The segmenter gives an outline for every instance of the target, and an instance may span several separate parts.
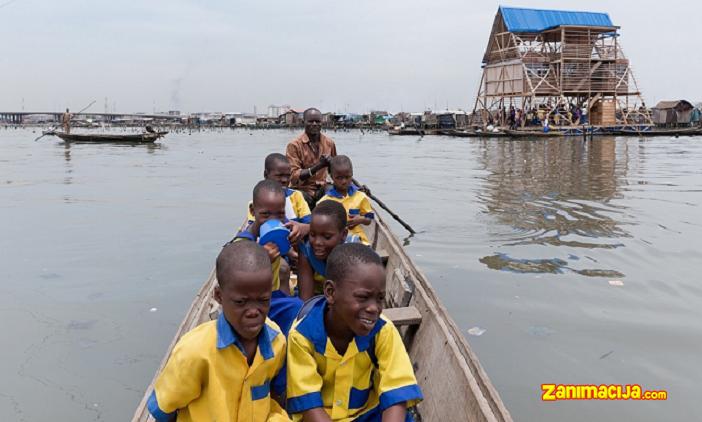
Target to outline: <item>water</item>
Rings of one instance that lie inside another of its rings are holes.
[[[629,419],[647,421],[696,419],[702,348],[702,287],[697,276],[701,266],[702,138],[680,138],[510,141],[435,137],[393,137],[355,132],[332,133],[339,151],[354,158],[355,174],[420,233],[406,241],[408,253],[426,274],[472,346],[516,421],[572,421]],[[282,152],[293,131],[233,131],[168,135],[161,146],[65,145],[52,138],[31,142],[38,135],[29,130],[1,130],[0,135],[0,331],[4,340],[0,371],[0,421],[86,420],[121,421],[130,418],[196,291],[211,270],[216,253],[242,219],[252,186],[262,177],[262,159],[268,152]],[[541,383],[639,384],[645,389],[668,389],[668,402],[571,402],[542,403]],[[472,326],[485,330],[479,337],[467,334]],[[408,235],[395,223],[392,228],[401,239]]]

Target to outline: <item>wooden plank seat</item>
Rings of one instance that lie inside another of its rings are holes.
[[[422,320],[422,316],[419,310],[413,306],[408,306],[404,307],[383,309],[383,314],[394,323],[395,326],[406,326],[419,325]]]

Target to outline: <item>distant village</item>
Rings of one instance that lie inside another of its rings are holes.
[[[243,128],[254,129],[303,128],[303,109],[285,105],[279,106],[271,105],[265,114],[234,112],[206,112],[182,113],[176,110],[152,113],[94,113],[86,112],[74,116],[71,125],[76,128],[125,127],[141,128],[147,126],[164,127],[172,129]],[[328,129],[405,130],[417,129],[429,131],[442,131],[474,129],[485,125],[485,121],[476,113],[471,113],[461,110],[449,110],[393,113],[383,110],[375,110],[365,113],[353,113],[323,112],[323,127]],[[700,124],[702,113],[702,103],[694,104],[686,100],[660,101],[648,111],[655,125],[661,127],[694,127]],[[0,125],[7,126],[42,125],[47,126],[58,125],[62,113],[18,112],[0,112]],[[528,122],[542,118],[540,111],[523,115]],[[555,118],[554,126],[571,125],[571,121],[566,120],[564,111],[564,119],[560,122]],[[506,110],[501,114],[508,115],[510,111]]]
[[[165,112],[124,114],[116,113],[94,113],[86,112],[74,117],[71,124],[75,127],[102,127],[106,125],[129,127],[143,127],[147,125],[175,128],[262,128],[298,128],[303,126],[303,108],[295,108],[285,105],[270,105],[266,114],[256,113],[228,112],[205,112],[185,113],[175,110]],[[468,126],[469,114],[462,110],[455,110],[391,113],[384,110],[374,110],[366,113],[351,113],[323,112],[323,127],[328,128],[384,129],[403,126],[422,128],[442,128],[449,129],[464,128]],[[14,112],[0,114],[0,125],[47,125],[58,124],[62,113],[43,113]]]

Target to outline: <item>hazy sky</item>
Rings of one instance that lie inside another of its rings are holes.
[[[702,101],[702,51],[698,32],[702,7],[697,2],[676,0],[656,1],[470,1],[360,0],[344,1],[286,1],[84,0],[0,0],[0,36],[3,41],[0,57],[0,110],[58,110],[69,105],[74,111],[97,99],[92,111],[104,111],[107,96],[109,109],[125,112],[177,109],[184,111],[252,111],[265,112],[268,104],[289,104],[296,107],[316,106],[327,111],[418,110],[435,107],[472,109],[481,71],[481,60],[498,5],[607,12],[615,24],[621,26],[623,50],[633,64],[635,75],[649,105],[661,99],[685,98]]]

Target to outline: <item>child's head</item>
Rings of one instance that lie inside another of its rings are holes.
[[[353,174],[353,170],[352,163],[349,157],[344,155],[337,155],[330,160],[330,173],[335,189],[341,193],[346,193],[352,182]]]
[[[316,259],[326,260],[333,249],[338,245],[344,242],[348,232],[346,226],[347,222],[346,209],[338,202],[330,200],[326,200],[317,204],[312,212],[309,235],[309,241]]]
[[[271,263],[266,251],[256,243],[248,240],[240,240],[225,245],[216,260],[216,273],[218,284],[214,290],[214,297],[221,305],[225,317],[240,337],[244,340],[251,340],[256,338],[263,327],[269,310],[273,279]]]
[[[270,179],[279,182],[283,187],[287,187],[289,184],[291,176],[291,167],[285,155],[278,153],[272,153],[267,156],[264,163],[264,179]]]
[[[368,246],[356,243],[347,243],[336,246],[327,259],[326,273],[327,277],[324,287],[324,293],[334,317],[343,322],[346,327],[355,335],[359,336],[368,335],[375,325],[381,313],[385,300],[385,272],[380,257]]]
[[[253,199],[251,207],[251,212],[254,217],[254,223],[258,226],[271,219],[277,219],[284,222],[285,216],[285,191],[281,184],[273,180],[266,179],[258,182],[253,191]]]

